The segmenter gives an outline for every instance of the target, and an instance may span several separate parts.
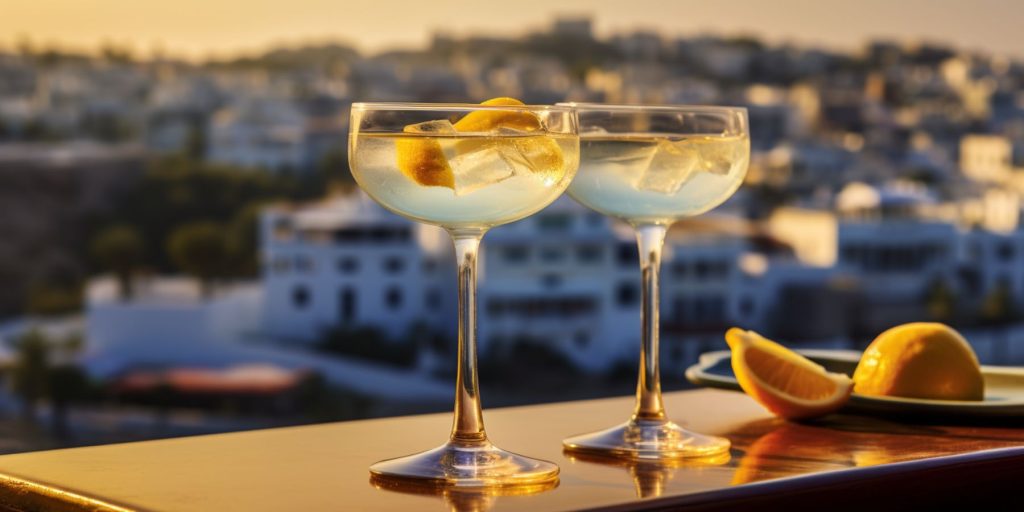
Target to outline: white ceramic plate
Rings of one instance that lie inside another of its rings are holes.
[[[983,401],[954,401],[872,396],[853,394],[849,402],[843,407],[843,412],[879,415],[899,415],[991,418],[995,417],[1012,418],[1024,418],[1024,368],[1010,367],[982,366],[982,372],[985,383],[985,396]],[[731,390],[742,391],[731,369],[731,353],[727,351],[716,351],[702,354],[697,363],[686,370],[686,378],[695,385]],[[860,352],[844,350],[798,350],[801,354],[831,371],[852,375],[860,357]]]

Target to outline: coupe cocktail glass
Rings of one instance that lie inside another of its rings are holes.
[[[669,420],[664,409],[660,387],[659,358],[659,297],[658,278],[662,248],[667,230],[678,219],[703,213],[719,205],[732,195],[742,183],[749,161],[749,140],[746,110],[742,108],[683,106],[662,107],[567,104],[576,108],[580,129],[581,155],[580,169],[568,191],[575,200],[596,211],[624,220],[634,227],[638,241],[642,281],[641,344],[636,406],[630,421],[603,431],[567,438],[563,443],[566,450],[635,459],[661,460],[711,456],[727,451],[730,445],[727,439],[690,432]]]
[[[395,479],[436,486],[478,487],[543,484],[557,479],[558,467],[550,462],[532,459],[502,450],[492,445],[485,434],[478,390],[476,335],[476,285],[477,253],[482,237],[489,228],[522,219],[547,206],[565,191],[579,166],[579,144],[575,116],[572,108],[552,106],[372,103],[353,103],[349,153],[351,170],[361,189],[384,207],[406,218],[446,228],[454,242],[458,268],[458,353],[454,421],[448,442],[431,451],[376,463],[370,469],[374,478]]]

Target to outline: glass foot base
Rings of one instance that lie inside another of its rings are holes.
[[[408,456],[378,462],[369,468],[374,481],[440,487],[479,487],[544,486],[557,481],[560,468],[554,463],[530,458],[502,450],[485,441],[479,444],[455,444],[450,442],[432,450]]]
[[[567,451],[621,458],[640,460],[669,460],[699,457],[707,457],[727,452],[730,447],[730,440],[723,438],[699,434],[687,430],[668,420],[632,420],[624,424],[602,431],[572,437],[564,440],[563,445]]]

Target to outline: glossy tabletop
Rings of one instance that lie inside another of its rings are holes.
[[[925,481],[932,486],[922,491],[933,496],[949,489],[1024,471],[1024,429],[1007,426],[917,424],[841,415],[814,423],[796,424],[775,419],[742,393],[714,390],[666,393],[667,409],[677,422],[701,432],[729,437],[734,445],[730,456],[682,463],[675,467],[575,459],[563,454],[559,442],[567,435],[599,429],[620,420],[632,408],[632,397],[488,410],[485,417],[491,439],[504,448],[557,462],[563,470],[557,488],[528,490],[533,494],[506,495],[452,491],[438,496],[414,489],[381,490],[370,483],[367,467],[379,459],[407,454],[440,444],[450,426],[450,414],[434,414],[0,456],[0,510],[113,510],[128,509],[176,511],[389,510],[617,510],[687,506],[699,509],[728,508],[786,496],[806,498],[816,492],[830,492],[832,496],[864,496],[858,484],[882,494],[885,488]]]

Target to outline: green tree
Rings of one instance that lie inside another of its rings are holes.
[[[144,241],[136,229],[130,226],[121,224],[109,227],[99,233],[93,240],[91,250],[94,258],[106,269],[114,273],[119,283],[119,293],[122,300],[126,301],[131,299],[133,295],[132,277],[134,272],[144,259]]]
[[[306,183],[314,188],[318,187],[321,191],[328,190],[348,191],[354,189],[356,184],[349,168],[347,146],[339,145],[324,154],[316,164],[314,176]]]
[[[933,320],[941,322],[947,322],[952,318],[955,305],[955,298],[950,288],[944,280],[937,280],[930,285],[926,294],[926,307],[929,315]]]
[[[224,276],[227,260],[227,247],[224,231],[221,225],[211,222],[197,222],[184,225],[176,229],[168,239],[167,248],[170,257],[178,269],[196,278],[200,281],[203,297],[209,297],[212,291],[213,282],[216,278]]]
[[[1009,283],[1001,280],[984,299],[980,313],[981,320],[986,324],[993,326],[993,331],[995,336],[994,359],[996,363],[1005,363],[1009,355],[1009,343],[1007,325],[1016,318],[1015,302]]]
[[[185,157],[196,161],[200,161],[205,157],[207,149],[206,136],[205,129],[199,123],[189,128],[183,149],[183,153]]]
[[[70,433],[67,425],[67,411],[72,403],[80,401],[88,396],[91,384],[87,375],[80,366],[72,364],[61,364],[50,369],[47,373],[47,385],[52,406],[51,427],[54,434],[60,439],[66,439]]]
[[[48,379],[48,374],[50,367],[50,342],[44,333],[36,329],[32,329],[19,337],[16,341],[17,357],[13,368],[12,383],[15,390],[22,402],[22,413],[25,420],[35,421],[38,401],[44,397],[47,391]]]
[[[263,205],[259,203],[252,203],[238,212],[227,227],[225,239],[228,263],[233,275],[243,277],[255,277],[258,273],[258,264],[259,220]]]
[[[1005,323],[1012,319],[1014,312],[1014,302],[1011,290],[1009,284],[1004,281],[1000,281],[996,286],[984,299],[981,310],[981,317],[984,322],[990,324],[1000,324]]]

